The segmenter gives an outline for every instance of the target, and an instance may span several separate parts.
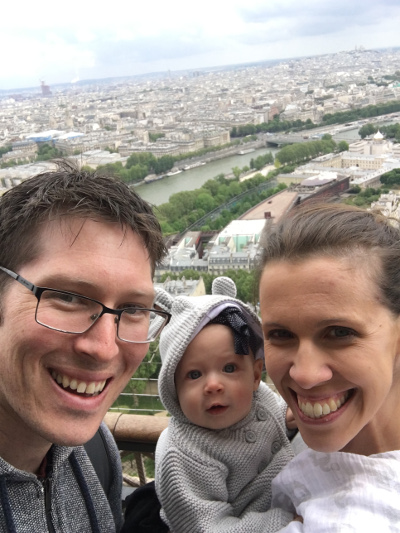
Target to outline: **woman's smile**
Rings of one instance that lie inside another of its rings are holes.
[[[397,384],[399,372],[393,372],[399,364],[400,343],[399,320],[381,302],[378,287],[365,272],[364,268],[348,258],[339,259],[320,257],[296,262],[279,261],[267,264],[262,274],[260,286],[261,313],[265,340],[265,356],[267,372],[292,410],[305,442],[318,451],[353,451],[359,439],[371,444],[371,453],[377,452],[375,447],[376,435],[385,434],[397,404]]]

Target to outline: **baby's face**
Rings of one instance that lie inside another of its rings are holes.
[[[229,327],[217,324],[211,324],[202,329],[188,346],[177,368],[175,375],[176,388],[181,408],[186,417],[194,424],[211,429],[222,429],[230,426],[242,419],[248,414],[251,408],[253,393],[258,388],[262,371],[262,360],[255,361],[252,354],[244,355],[235,354],[234,348],[233,333]]]

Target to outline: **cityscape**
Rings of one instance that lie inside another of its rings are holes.
[[[48,153],[73,159],[78,165],[96,169],[103,166],[119,164],[124,169],[133,155],[150,154],[155,158],[174,157],[174,165],[166,171],[146,175],[132,183],[147,198],[146,188],[154,191],[162,185],[164,193],[162,201],[148,200],[154,204],[167,203],[174,190],[168,185],[172,179],[180,192],[194,189],[195,171],[200,171],[207,180],[214,180],[219,172],[211,170],[215,161],[221,162],[226,180],[251,183],[253,177],[261,174],[266,179],[271,171],[275,175],[267,181],[257,183],[252,190],[261,200],[217,231],[202,231],[200,221],[181,232],[166,236],[168,255],[155,271],[154,283],[174,295],[185,294],[193,296],[206,294],[205,277],[255,272],[262,230],[296,205],[315,199],[342,201],[354,190],[365,191],[380,187],[382,175],[400,168],[400,138],[386,137],[379,128],[400,123],[400,48],[371,49],[356,46],[345,51],[278,60],[257,61],[221,67],[197,68],[68,83],[53,84],[42,78],[35,88],[0,91],[0,194],[38,173],[56,167],[51,157],[43,161],[44,146],[48,148]],[[110,417],[121,413],[166,414],[158,396],[157,377],[161,363],[155,347],[151,347],[140,368],[110,410]],[[304,159],[288,172],[276,157],[281,148],[295,144],[307,145],[324,138],[330,138],[343,148]],[[379,193],[369,205],[379,207],[386,214],[400,219],[400,193],[394,189]],[[378,107],[392,104],[399,110],[340,122],[323,120],[328,115],[357,112],[370,106]],[[255,170],[248,161],[268,152],[273,159]],[[262,127],[275,120],[294,126],[272,132]],[[358,131],[369,123],[375,131],[361,139]],[[129,465],[125,462],[125,476],[132,474]],[[219,207],[219,212],[230,207],[228,203]],[[249,302],[257,310],[257,300]],[[250,134],[240,134],[247,127]],[[155,421],[164,424],[163,416]]]
[[[294,400],[286,415],[286,435],[292,440],[293,416],[312,429],[303,435],[307,446],[326,422],[327,445],[321,451],[359,460],[394,452],[399,442],[395,428],[387,433],[397,393],[398,312],[387,295],[397,282],[370,275],[363,261],[353,271],[346,255],[358,264],[358,252],[374,253],[363,225],[353,232],[348,218],[334,234],[348,237],[331,245],[322,229],[328,220],[311,225],[305,218],[305,230],[315,228],[309,246],[299,239],[295,256],[272,261],[260,273],[266,230],[301,205],[314,202],[344,203],[368,210],[376,208],[391,219],[383,230],[392,247],[390,224],[400,228],[400,43],[398,37],[400,1],[336,0],[334,3],[306,0],[203,0],[198,6],[180,0],[129,3],[122,0],[113,7],[74,0],[57,12],[49,0],[39,4],[25,1],[4,7],[0,21],[3,72],[0,74],[0,197],[35,175],[56,169],[63,158],[74,163],[70,169],[76,184],[86,181],[85,194],[100,190],[99,175],[117,177],[149,203],[163,232],[152,218],[151,232],[141,237],[128,229],[128,239],[115,232],[108,216],[98,218],[81,195],[78,203],[68,204],[62,195],[62,215],[67,208],[74,239],[53,236],[53,221],[33,227],[38,243],[34,261],[18,259],[14,266],[6,258],[2,270],[20,283],[10,290],[20,298],[7,315],[3,338],[9,330],[18,343],[8,343],[27,369],[37,370],[31,385],[21,371],[25,405],[36,407],[32,421],[18,411],[18,383],[14,387],[2,388],[7,401],[15,396],[5,412],[12,431],[3,432],[3,452],[17,435],[12,465],[8,455],[2,457],[9,479],[4,480],[2,505],[6,522],[36,518],[30,509],[19,516],[12,508],[15,494],[7,488],[15,468],[20,480],[27,464],[30,483],[35,483],[35,507],[50,530],[72,522],[81,529],[79,513],[72,514],[57,496],[66,488],[79,486],[83,495],[70,491],[73,508],[85,503],[92,530],[106,527],[103,496],[108,498],[117,524],[121,509],[114,505],[118,498],[114,459],[106,437],[100,444],[107,457],[99,454],[99,441],[90,441],[98,481],[89,474],[92,454],[74,446],[89,437],[91,419],[107,410],[104,420],[118,446],[122,465],[122,499],[126,519],[130,501],[124,498],[157,476],[157,496],[163,509],[160,516],[168,517],[161,499],[160,462],[175,436],[163,430],[176,426],[184,439],[183,453],[187,453],[187,428],[178,428],[178,419],[163,398],[165,370],[170,365],[169,353],[163,352],[162,326],[173,324],[178,301],[172,309],[160,303],[181,295],[197,297],[219,292],[211,287],[230,283],[225,292],[241,301],[253,313],[242,312],[241,306],[224,302],[212,307],[196,329],[181,343],[180,332],[163,331],[176,339],[179,350],[168,339],[168,350],[175,356],[182,346],[181,362],[188,347],[209,320],[221,330],[221,310],[230,314],[229,325],[244,318],[246,349],[229,356],[224,336],[217,338],[216,348],[200,345],[198,361],[208,359],[208,365],[178,370],[179,362],[170,374],[174,394],[186,421],[196,402],[201,410],[231,418],[228,410],[252,398],[251,409],[231,425],[209,426],[205,430],[222,430],[215,445],[202,431],[193,431],[213,455],[201,460],[200,476],[229,473],[228,485],[234,486],[232,470],[216,457],[229,447],[230,434],[236,431],[240,444],[240,474],[256,473],[258,490],[265,481],[260,477],[271,459],[271,473],[283,468],[287,439],[281,429],[267,444],[253,422],[279,421],[274,409],[255,392],[261,378],[273,390]],[[217,368],[227,375],[235,372],[226,394],[206,405],[183,394],[179,381],[191,381]],[[250,481],[237,491],[240,519],[260,515]],[[118,186],[119,197],[110,195],[111,179],[97,203],[110,196],[114,211],[133,214],[127,188]],[[86,327],[73,321],[74,305],[70,301],[93,307]],[[21,314],[22,284],[32,300],[35,295],[36,315]],[[55,402],[42,402],[46,374],[60,396]],[[92,326],[103,314],[113,314],[101,337]],[[247,359],[236,374],[236,355],[253,354],[259,377]],[[348,429],[338,441],[333,431],[343,412]],[[158,517],[160,509],[147,496],[138,505]],[[142,314],[155,318],[156,328],[138,325]],[[267,453],[256,467],[254,449],[260,444]],[[22,230],[3,248],[14,253]],[[195,450],[188,450],[188,469],[196,470]],[[197,480],[184,484],[184,493],[191,483],[196,497],[203,491]],[[37,272],[48,261],[50,274],[36,279]],[[223,512],[223,497],[206,497]],[[383,471],[372,477],[371,486],[386,480]],[[297,238],[298,218],[285,234]],[[266,342],[266,365],[261,361],[259,345]],[[262,333],[255,333],[256,315],[262,316]],[[377,346],[383,338],[382,364],[377,362]],[[77,263],[90,274],[77,280]],[[153,288],[164,289],[169,294],[153,298]],[[59,270],[70,255],[60,287]],[[238,380],[252,381],[248,395]],[[83,217],[76,233],[74,214]],[[305,358],[302,373],[295,354]],[[32,436],[31,456],[24,437]],[[339,504],[327,495],[327,508]],[[18,324],[27,322],[22,332],[15,336]],[[46,327],[44,344],[37,328]],[[251,508],[245,509],[247,495],[251,496]],[[147,519],[138,526],[152,529]],[[64,338],[71,346],[62,353]],[[190,431],[198,423],[190,416]],[[138,225],[150,223],[145,214]],[[180,512],[178,497],[172,504]]]
[[[152,154],[156,159],[164,156],[183,157],[169,172],[145,176],[137,185],[176,175],[184,190],[189,173],[183,171],[203,165],[202,172],[207,175],[207,163],[217,158],[228,161],[229,156],[280,147],[293,142],[310,142],[328,134],[337,140],[348,139],[347,150],[318,156],[299,166],[289,174],[278,174],[274,183],[289,187],[264,205],[244,215],[218,235],[208,236],[208,242],[196,231],[170,242],[169,256],[156,272],[156,280],[168,271],[178,273],[188,269],[220,275],[230,269],[254,269],[259,237],[266,218],[275,219],[297,202],[327,189],[337,195],[353,186],[370,187],[378,185],[381,174],[400,167],[400,146],[379,133],[361,141],[357,131],[366,122],[397,123],[397,113],[349,123],[317,127],[327,115],[400,101],[400,49],[370,50],[359,47],[353,50],[332,54],[227,68],[166,73],[162,76],[94,81],[88,84],[52,87],[43,82],[34,90],[0,96],[0,179],[2,191],[55,164],[51,161],[37,161],[38,150],[45,145],[56,149],[58,154],[76,159],[77,163],[94,169],[101,165],[120,163],[123,168],[132,154]],[[255,126],[271,122],[277,115],[282,122],[305,124],[314,128],[302,131],[273,133],[263,132],[235,141],[234,132],[249,125]],[[239,179],[250,179],[254,173],[247,171]],[[397,195],[389,203],[397,209]],[[264,174],[275,166],[266,164]],[[233,177],[229,167],[225,175]]]
[[[324,115],[400,99],[400,74],[398,70],[400,49],[378,50],[365,50],[361,48],[340,53],[281,61],[272,65],[256,65],[225,69],[195,70],[182,73],[167,73],[156,79],[111,80],[108,84],[95,81],[91,84],[79,86],[74,84],[60,89],[50,87],[44,82],[30,93],[13,94],[0,96],[0,148],[11,147],[7,153],[3,153],[0,164],[3,168],[9,162],[34,162],[39,143],[48,142],[68,156],[79,156],[81,163],[93,166],[119,161],[123,164],[128,156],[136,152],[148,152],[157,157],[193,152],[205,147],[229,144],[232,128],[242,125],[266,123],[279,113],[280,120],[308,120],[318,125]],[[36,172],[36,166],[18,166],[12,171],[2,168],[0,176],[4,188],[4,179],[18,180]],[[107,147],[112,153],[103,152]]]

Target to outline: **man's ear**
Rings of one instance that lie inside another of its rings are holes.
[[[263,368],[263,363],[264,363],[263,359],[258,359],[254,361],[254,385],[253,390],[255,391],[258,389],[261,379]]]

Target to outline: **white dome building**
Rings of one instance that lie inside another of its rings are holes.
[[[384,153],[389,151],[389,147],[388,145],[389,143],[384,141],[384,137],[380,131],[378,129],[378,131],[373,137],[371,147],[371,155],[381,155]]]

